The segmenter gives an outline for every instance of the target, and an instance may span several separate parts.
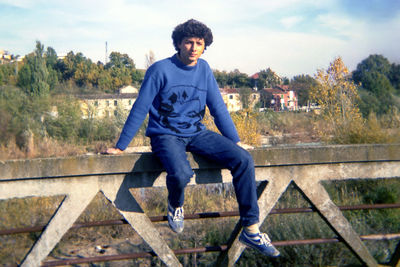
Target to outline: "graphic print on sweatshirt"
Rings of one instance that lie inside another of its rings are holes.
[[[163,127],[167,128],[174,132],[179,134],[183,133],[186,134],[195,133],[202,130],[202,126],[201,121],[205,113],[205,100],[206,90],[197,88],[197,87],[189,85],[178,85],[168,89],[160,94],[160,105],[158,111],[159,117],[160,115],[159,121]],[[199,100],[203,98],[203,101]]]

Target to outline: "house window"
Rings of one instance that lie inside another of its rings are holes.
[[[95,101],[94,104],[97,108],[98,105],[98,101]]]
[[[229,99],[233,99],[233,95],[229,95]]]
[[[114,106],[117,106],[118,105],[118,101],[116,100],[114,100]]]
[[[106,106],[110,106],[108,105],[110,104],[108,100],[106,102]]]
[[[132,100],[129,100],[129,105],[132,105]]]
[[[117,110],[114,110],[114,116],[117,116],[118,113]]]

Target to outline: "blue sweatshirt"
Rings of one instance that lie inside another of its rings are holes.
[[[205,113],[205,108],[207,104],[216,125],[222,134],[236,143],[240,140],[233,122],[226,107],[211,69],[206,61],[202,59],[198,59],[196,66],[188,66],[179,61],[176,54],[173,56],[157,62],[148,68],[137,98],[126,121],[118,141],[116,147],[124,151],[140,127],[148,113],[149,119],[146,135],[150,137],[156,135],[163,134],[167,134],[185,137],[193,136],[205,130],[205,126],[201,123]]]

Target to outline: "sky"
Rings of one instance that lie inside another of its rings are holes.
[[[135,0],[47,0],[0,0],[0,48],[14,55],[25,55],[35,50],[36,41],[40,41],[45,47],[53,47],[59,56],[65,55],[69,52],[80,53],[94,62],[105,62],[106,54],[106,41],[108,54],[114,51],[129,55],[134,61],[137,68],[145,68],[146,56],[152,50],[157,61],[175,54],[171,34],[175,26],[193,18],[206,24],[213,31],[214,41],[206,50],[203,56],[213,69],[230,72],[236,69],[249,75],[270,68],[280,76],[289,78],[302,74],[315,75],[318,69],[327,69],[333,60],[340,56],[350,71],[354,70],[361,61],[373,53],[385,56],[392,63],[400,64],[400,0],[225,0],[145,0],[141,1]]]

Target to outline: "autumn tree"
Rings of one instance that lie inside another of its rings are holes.
[[[348,69],[344,64],[340,56],[332,62],[327,70],[318,70],[315,78],[317,82],[316,86],[311,88],[310,95],[311,99],[321,107],[321,115],[330,128],[325,128],[326,132],[323,134],[327,136],[331,135],[343,137],[345,135],[351,139],[351,136],[357,136],[362,129],[363,125],[363,120],[360,111],[356,104],[358,97],[357,87],[351,79],[349,79],[349,73]]]

